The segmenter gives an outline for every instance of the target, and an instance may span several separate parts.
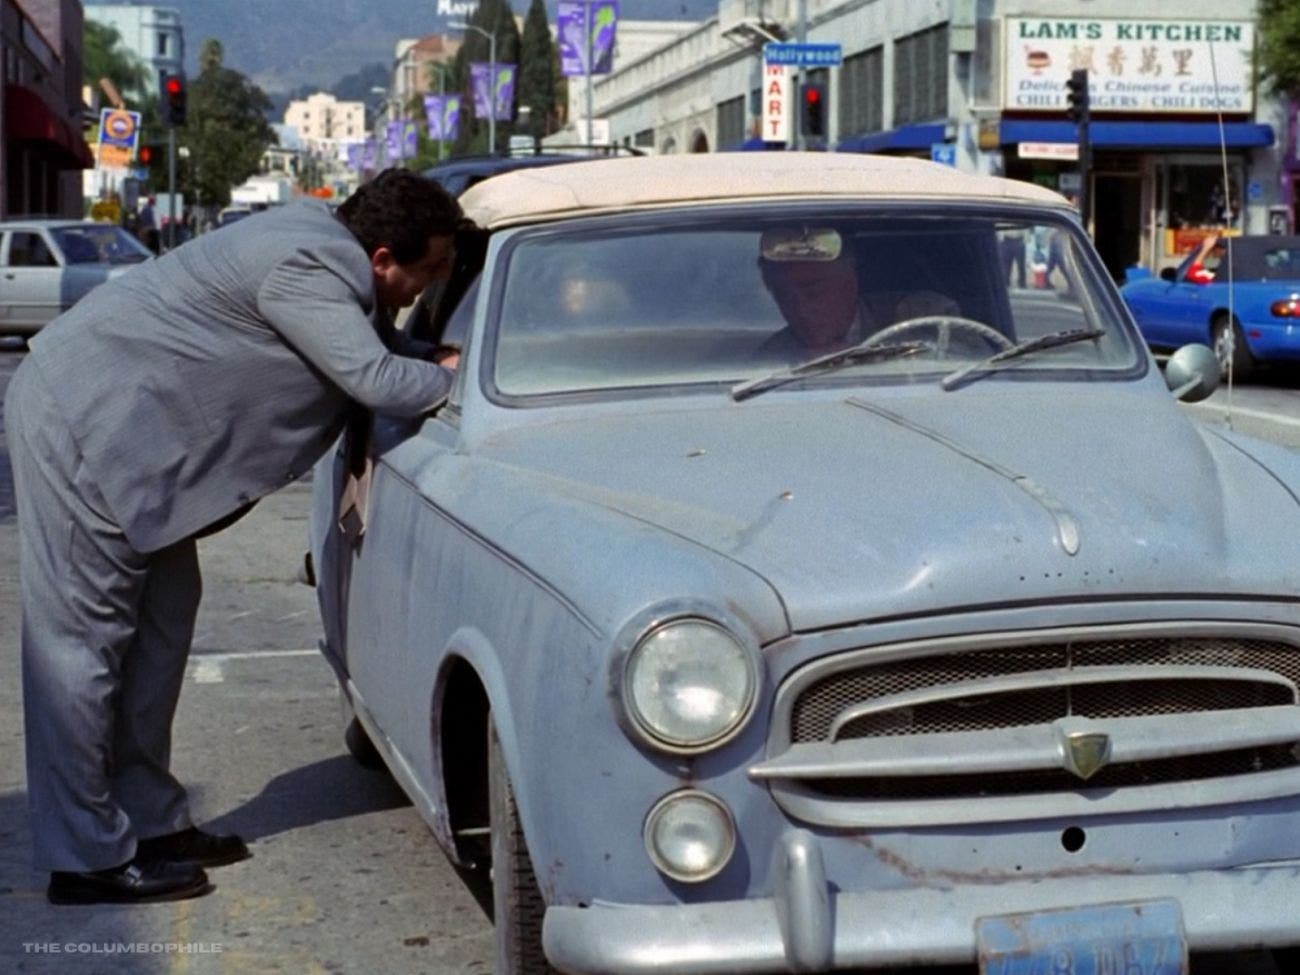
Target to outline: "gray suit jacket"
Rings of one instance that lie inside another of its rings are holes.
[[[317,200],[257,215],[200,238],[102,285],[32,338],[30,356],[56,401],[115,521],[136,551],[152,552],[189,536],[305,473],[340,433],[349,399],[379,412],[412,417],[440,405],[449,390],[452,375],[435,364],[394,354],[381,340],[372,321],[374,292],[370,259],[349,231]]]

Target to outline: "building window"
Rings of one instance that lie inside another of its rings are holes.
[[[839,132],[841,137],[877,132],[883,128],[883,47],[878,47],[845,58],[840,73],[840,83],[837,96]]]
[[[157,35],[157,49],[156,53],[158,57],[169,57],[169,48],[170,34],[160,31]]]
[[[745,140],[746,102],[745,95],[739,95],[718,104],[716,110],[716,144],[721,150],[740,145]]]
[[[653,148],[654,144],[654,130],[652,128],[642,130],[636,133],[633,138],[633,144],[639,148]]]
[[[947,100],[948,74],[948,27],[946,23],[896,40],[894,46],[894,125],[899,125],[946,118],[948,113]]]

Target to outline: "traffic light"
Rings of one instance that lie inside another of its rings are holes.
[[[139,146],[137,152],[137,158],[140,165],[147,166],[151,164],[153,157],[153,145],[144,144]]]
[[[1088,124],[1090,113],[1089,86],[1087,69],[1074,69],[1067,83],[1068,113],[1071,120],[1078,124]]]
[[[161,111],[163,123],[171,127],[185,126],[186,121],[186,89],[184,75],[170,74],[164,78],[162,88]]]
[[[801,89],[802,108],[800,118],[801,132],[805,137],[824,138],[827,132],[826,122],[827,118],[827,86],[821,82],[810,82],[803,85]]]

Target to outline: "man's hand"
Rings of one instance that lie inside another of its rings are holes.
[[[431,357],[434,362],[450,370],[456,369],[459,363],[460,355],[460,350],[459,346],[444,345],[436,347]]]

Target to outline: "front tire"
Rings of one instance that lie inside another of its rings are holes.
[[[495,975],[559,975],[547,962],[542,947],[542,924],[546,906],[538,885],[517,810],[499,739],[494,724],[488,721],[488,767],[495,953]]]
[[[365,768],[375,770],[384,768],[385,764],[381,755],[358,718],[352,715],[344,731],[344,741],[347,749],[357,763]]]
[[[1221,378],[1226,381],[1229,377],[1229,349],[1232,353],[1231,377],[1234,382],[1241,381],[1249,377],[1256,370],[1257,362],[1246,343],[1239,322],[1225,314],[1220,314],[1213,322],[1211,330],[1212,348],[1220,364]]]

